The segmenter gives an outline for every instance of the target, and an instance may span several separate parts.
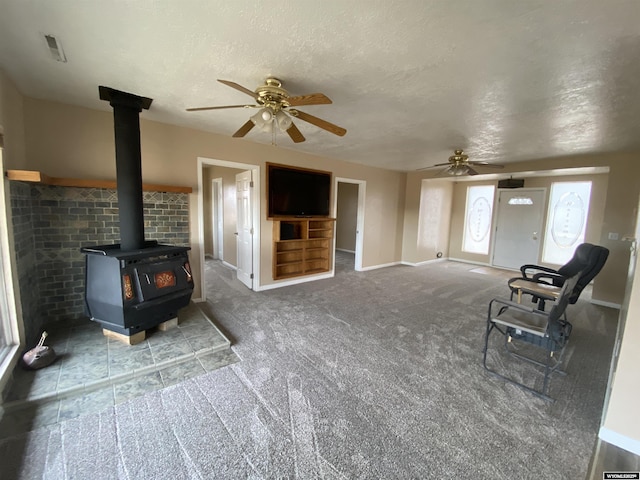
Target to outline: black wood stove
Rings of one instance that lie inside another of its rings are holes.
[[[114,122],[120,234],[121,244],[87,246],[80,249],[86,256],[86,281],[85,286],[86,312],[92,320],[100,323],[104,329],[130,336],[177,317],[178,310],[188,305],[194,286],[187,252],[191,248],[159,244],[155,241],[145,241],[144,232],[139,113],[150,107],[152,99],[142,97],[101,86],[99,90],[100,98],[111,103],[114,113]]]

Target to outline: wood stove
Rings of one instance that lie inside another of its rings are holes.
[[[120,234],[121,240],[120,244],[89,246],[80,249],[86,256],[85,303],[87,316],[102,325],[103,329],[123,335],[131,336],[177,317],[178,310],[188,305],[194,286],[188,256],[189,247],[162,245],[154,241],[145,241],[143,211],[139,112],[151,106],[151,99],[101,86],[99,90],[100,98],[111,103],[114,113],[114,122]]]

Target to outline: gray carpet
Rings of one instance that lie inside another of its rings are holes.
[[[553,405],[488,375],[481,366],[486,307],[491,297],[508,294],[505,281],[498,276],[470,272],[474,267],[450,261],[419,267],[393,267],[362,273],[351,271],[342,257],[336,278],[259,293],[250,292],[235,281],[233,272],[214,262],[208,262],[209,302],[205,311],[232,340],[240,362],[102,411],[0,442],[1,478],[216,479],[261,478],[467,478],[488,479],[537,478],[551,479],[584,478],[599,424],[618,312],[581,300],[568,311],[574,327],[566,362],[567,377],[553,377],[550,394],[558,399]],[[520,376],[526,372],[522,366],[513,367],[492,351],[491,359]]]

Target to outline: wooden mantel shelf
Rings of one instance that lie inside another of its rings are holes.
[[[117,189],[115,181],[51,177],[37,171],[19,170],[6,170],[6,177],[10,180],[69,187]],[[143,184],[143,190],[148,191],[183,193],[192,193],[192,187],[187,187],[152,184]]]

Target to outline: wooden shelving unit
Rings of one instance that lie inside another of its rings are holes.
[[[335,219],[327,218],[281,218],[273,221],[273,279],[279,279],[325,272],[329,271],[331,267],[333,234]]]

